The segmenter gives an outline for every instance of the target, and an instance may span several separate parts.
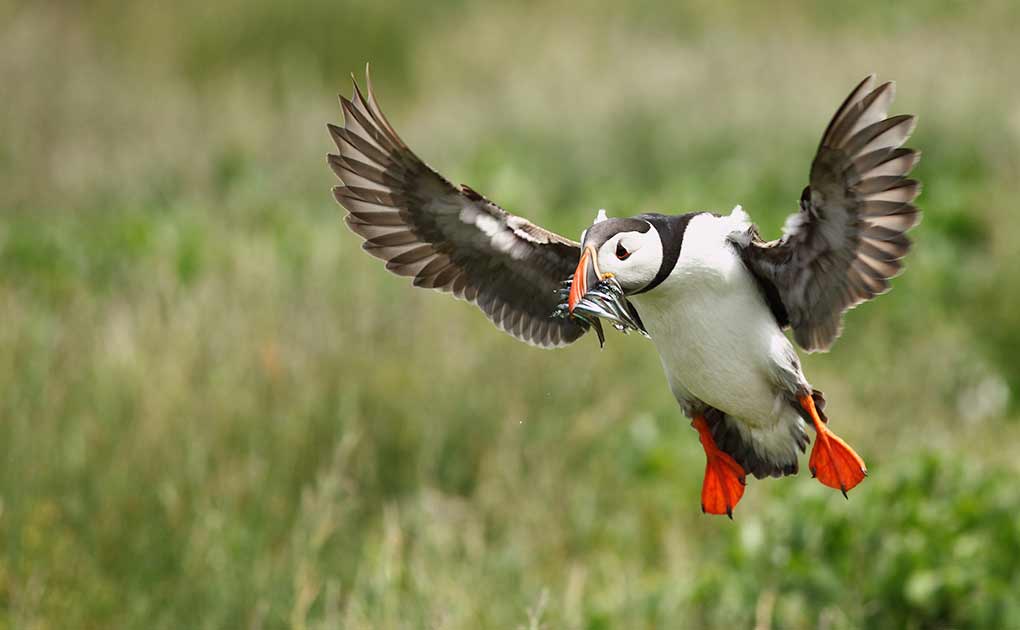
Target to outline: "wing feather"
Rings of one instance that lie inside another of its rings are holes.
[[[400,138],[379,108],[369,79],[366,95],[355,82],[352,98],[339,97],[345,124],[327,126],[339,153],[328,155],[328,164],[342,184],[332,189],[336,199],[349,213],[344,223],[364,240],[363,249],[384,261],[389,272],[413,278],[413,286],[439,290],[476,304],[496,326],[523,341],[541,347],[563,346],[576,340],[588,329],[575,320],[552,317],[559,300],[558,289],[573,271],[580,256],[580,245],[509,213],[467,186],[455,187],[419,159]]]
[[[808,351],[827,350],[840,334],[843,312],[890,289],[889,280],[902,271],[902,260],[912,245],[905,233],[919,222],[922,212],[912,204],[922,188],[919,182],[907,177],[920,158],[919,152],[901,146],[914,130],[915,118],[910,115],[886,116],[896,89],[891,81],[873,89],[874,77],[870,75],[851,92],[828,124],[811,167],[810,183],[802,195],[800,211],[787,219],[783,238],[768,243],[756,237],[734,240],[741,248],[745,263],[770,293],[779,294],[797,343]]]

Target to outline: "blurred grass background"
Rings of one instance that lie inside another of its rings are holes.
[[[1020,414],[1015,393],[1020,385],[1020,226],[1014,206],[1020,194],[1020,11],[1013,2],[717,3],[512,3],[335,1],[0,2],[0,628],[872,628],[1020,628]],[[411,146],[453,181],[468,183],[512,210],[574,237],[601,206],[614,215],[745,207],[772,236],[796,204],[818,136],[846,92],[869,71],[900,82],[895,112],[917,112],[924,215],[907,268],[892,293],[849,314],[845,335],[831,354],[804,357],[808,377],[827,394],[833,426],[866,457],[872,476],[845,501],[807,476],[751,483],[734,521],[703,516],[697,508],[704,456],[669,393],[651,344],[613,334],[602,353],[591,338],[558,353],[531,349],[498,332],[474,309],[436,294],[412,290],[359,250],[331,197],[325,124],[341,117],[335,97],[370,60],[383,109]]]

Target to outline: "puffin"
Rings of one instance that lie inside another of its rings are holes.
[[[747,474],[759,479],[797,474],[812,428],[814,439],[808,465],[812,477],[845,495],[868,475],[864,460],[828,427],[824,395],[807,380],[794,344],[809,353],[828,350],[841,333],[844,312],[888,290],[912,244],[906,234],[922,216],[913,202],[920,192],[920,182],[908,177],[921,153],[903,146],[915,128],[914,115],[888,115],[896,85],[868,76],[851,91],[827,125],[810,166],[809,181],[777,240],[765,240],[739,204],[730,213],[694,212],[609,218],[603,209],[575,242],[507,211],[467,185],[454,185],[424,163],[404,142],[381,111],[366,68],[366,92],[355,81],[351,98],[340,96],[344,124],[326,126],[337,149],[326,160],[340,181],[332,195],[346,209],[345,224],[362,239],[365,252],[384,261],[389,272],[412,279],[413,286],[444,292],[477,306],[493,324],[518,340],[543,349],[572,344],[593,328],[603,342],[602,319],[624,332],[637,331],[655,345],[672,394],[697,433],[706,459],[701,495],[702,512],[730,516],[744,494]]]

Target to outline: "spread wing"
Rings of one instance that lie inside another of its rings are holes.
[[[895,92],[891,81],[873,89],[874,75],[861,82],[842,104],[827,127],[811,167],[810,185],[803,190],[799,212],[788,217],[782,238],[767,243],[754,236],[741,249],[746,264],[762,283],[772,303],[778,297],[798,344],[808,351],[827,350],[840,334],[843,312],[888,290],[890,279],[899,273],[911,243],[905,233],[920,220],[920,211],[912,203],[920,191],[920,183],[906,177],[919,160],[919,152],[901,147],[913,131],[915,120],[911,115],[886,116]]]
[[[369,79],[367,99],[355,83],[353,98],[340,97],[344,115],[344,126],[327,126],[340,154],[328,155],[328,162],[343,184],[333,188],[335,198],[349,213],[344,222],[364,240],[363,249],[384,261],[389,272],[413,278],[414,286],[441,290],[477,305],[493,323],[516,338],[539,347],[554,347],[570,344],[586,332],[587,327],[573,319],[551,317],[561,299],[558,293],[562,283],[571,276],[580,257],[579,244],[535,225],[504,210],[467,186],[455,187],[419,159],[399,137],[379,109]]]

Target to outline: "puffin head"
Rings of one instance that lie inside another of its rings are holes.
[[[592,226],[585,231],[581,240],[581,257],[574,274],[568,301],[568,305],[571,312],[592,286],[610,276],[614,276],[626,295],[637,293],[650,286],[655,280],[663,263],[663,247],[660,235],[651,222],[643,218],[607,218],[604,210],[600,210]]]

